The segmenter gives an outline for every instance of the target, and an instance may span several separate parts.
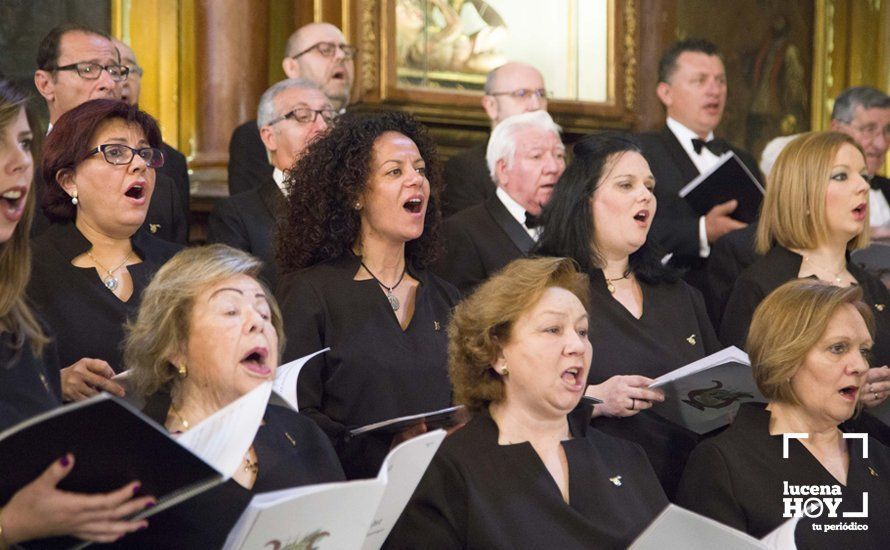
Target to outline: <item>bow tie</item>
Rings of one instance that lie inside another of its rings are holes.
[[[871,189],[882,191],[883,187],[887,184],[888,180],[877,175],[873,175],[873,176],[867,179],[869,183]]]
[[[709,141],[705,141],[697,138],[693,138],[692,143],[694,151],[698,154],[702,153],[702,148],[705,147],[718,156],[726,153],[729,149],[728,144],[723,140],[715,138]]]
[[[524,224],[527,228],[532,229],[540,225],[540,219],[536,216],[527,212],[526,211],[525,218],[525,222]]]

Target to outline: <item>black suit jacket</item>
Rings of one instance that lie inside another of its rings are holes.
[[[165,142],[161,142],[161,148],[165,161],[164,166],[159,169],[157,173],[162,173],[168,176],[174,181],[176,190],[179,197],[179,202],[187,223],[190,209],[190,190],[187,163],[186,157],[180,152]]]
[[[258,187],[220,201],[209,217],[208,224],[208,242],[226,244],[252,254],[262,260],[264,264],[261,276],[272,290],[277,282],[277,270],[274,255],[273,231],[277,213],[284,207],[285,197],[274,180],[270,177]]]
[[[267,153],[259,133],[256,120],[251,120],[237,127],[232,134],[229,147],[228,182],[229,195],[234,195],[258,187],[261,183],[271,179],[274,168],[268,161]]]
[[[521,224],[512,217],[496,194],[483,203],[466,209],[445,220],[442,233],[445,253],[432,269],[435,273],[458,288],[464,296],[470,293],[474,288],[513,260],[527,255],[535,243]]]
[[[708,290],[705,296],[709,315],[714,326],[719,327],[725,307],[735,282],[744,270],[757,261],[760,256],[755,250],[755,239],[757,227],[756,222],[744,228],[730,232],[722,237],[712,246],[706,269],[707,276]]]
[[[656,180],[655,195],[658,202],[658,207],[650,235],[668,252],[673,252],[672,264],[682,267],[695,267],[700,263],[699,252],[699,216],[687,202],[678,196],[678,192],[690,181],[699,175],[699,171],[691,160],[674,134],[666,125],[660,131],[641,134],[639,138],[653,174]],[[755,161],[751,155],[740,149],[732,147],[732,151],[736,153],[752,173],[762,182],[762,177]]]
[[[482,202],[494,195],[496,186],[492,180],[486,161],[487,140],[450,158],[446,163],[444,170],[445,188],[442,194],[442,212],[446,217]]]

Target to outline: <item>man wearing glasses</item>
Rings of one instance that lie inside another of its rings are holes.
[[[530,65],[518,62],[509,62],[490,72],[487,77],[482,105],[491,122],[492,130],[503,120],[516,114],[547,109],[547,93],[541,73]],[[443,214],[447,216],[484,201],[494,195],[497,186],[492,180],[485,160],[487,140],[449,159],[445,166],[444,176],[446,184],[442,199]]]
[[[287,42],[282,67],[288,79],[304,78],[314,83],[326,96],[335,110],[341,113],[348,106],[354,75],[354,62],[355,48],[347,43],[341,31],[333,25],[326,23],[313,23],[302,27],[292,34]],[[230,140],[228,174],[230,195],[248,190],[268,180],[273,169],[266,160],[264,147],[255,121],[249,121],[236,128]]]
[[[95,99],[120,99],[119,84],[128,78],[129,68],[121,63],[119,53],[108,35],[85,26],[76,24],[64,23],[52,29],[42,40],[37,53],[37,69],[34,76],[35,87],[46,102],[49,112],[49,125],[47,132],[51,131],[53,125],[63,114],[85,102]],[[143,228],[159,238],[172,242],[185,243],[187,239],[187,226],[185,214],[171,179],[158,174]],[[39,207],[32,232],[35,236],[49,224]],[[34,182],[39,205],[43,192],[44,182],[40,181],[40,171],[36,169]]]
[[[283,80],[269,88],[261,98],[255,123],[265,149],[264,153],[273,167],[273,173],[253,188],[220,201],[209,219],[208,241],[226,244],[253,254],[263,261],[261,276],[270,288],[275,288],[277,271],[271,234],[277,215],[285,205],[286,177],[313,138],[327,130],[337,113],[329,99],[315,83],[305,78]]]
[[[890,179],[877,174],[883,164],[890,146],[890,98],[883,92],[874,88],[861,86],[845,89],[836,99],[833,108],[830,129],[844,133],[852,137],[862,148],[866,156],[866,166],[871,187],[869,206],[872,237],[883,239],[890,238],[890,185]]]

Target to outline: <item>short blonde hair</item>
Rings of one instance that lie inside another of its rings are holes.
[[[177,369],[168,358],[178,353],[184,353],[188,345],[190,320],[196,297],[209,287],[236,275],[246,275],[256,279],[263,263],[249,254],[222,244],[214,245],[185,249],[174,256],[157,272],[145,290],[137,318],[128,323],[123,362],[132,372],[132,380],[138,391],[144,395],[150,395],[166,387],[173,393],[177,378]],[[284,347],[283,323],[280,310],[273,296],[262,282],[258,281],[267,297],[271,312],[271,322],[278,336],[278,354],[279,358]]]
[[[867,305],[862,302],[862,289],[857,285],[841,288],[814,279],[795,279],[784,284],[767,296],[755,310],[750,327],[746,344],[755,381],[760,391],[769,401],[799,405],[799,400],[791,388],[790,379],[801,365],[806,355],[821,339],[831,318],[839,308],[846,304],[853,305],[863,318],[872,337],[875,331],[873,316]]]
[[[545,257],[532,259],[520,259],[513,261],[483,284],[472,294],[457,306],[448,329],[449,341],[449,372],[456,402],[463,404],[471,411],[478,411],[504,399],[504,385],[500,376],[493,371],[492,365],[496,360],[502,343],[509,341],[514,324],[521,315],[536,304],[547,288],[556,287],[566,289],[578,297],[585,309],[589,310],[589,278],[579,271],[577,264],[572,259]]]
[[[863,152],[851,136],[837,132],[810,132],[802,134],[786,146],[779,155],[768,177],[768,183],[757,228],[756,249],[761,254],[766,254],[776,243],[786,248],[811,249],[828,240],[825,210],[825,199],[833,162],[842,145],[848,144]],[[865,222],[865,230],[848,242],[847,249],[852,250],[865,247],[869,244],[868,213]]]

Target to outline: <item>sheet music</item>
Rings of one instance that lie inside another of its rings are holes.
[[[290,362],[277,368],[275,378],[273,384],[273,390],[289,404],[295,411],[299,411],[297,399],[297,384],[299,373],[308,361],[314,357],[331,349],[328,347]]]
[[[386,482],[386,489],[374,515],[373,520],[361,550],[378,550],[383,544],[414,492],[433,457],[447,434],[444,430],[439,429],[416,437],[401,443],[390,452],[381,467],[378,477]]]
[[[228,480],[240,465],[254,438],[264,415],[272,389],[272,382],[266,382],[228,405],[179,436],[177,441],[196,455],[219,471]]]

